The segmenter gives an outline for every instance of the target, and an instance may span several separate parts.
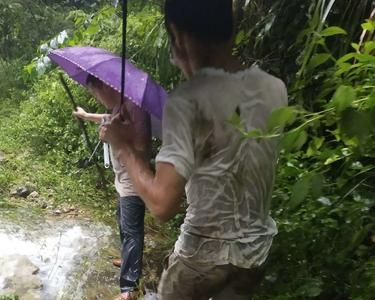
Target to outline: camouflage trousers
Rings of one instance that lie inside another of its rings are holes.
[[[192,262],[173,253],[166,259],[164,268],[158,289],[158,300],[228,300],[248,300],[253,293],[255,288],[261,281],[263,277],[263,268],[245,269],[230,265],[211,265]]]

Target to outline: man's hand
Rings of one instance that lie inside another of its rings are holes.
[[[109,143],[114,151],[116,152],[121,149],[124,149],[130,147],[134,147],[135,131],[134,126],[130,120],[122,121],[120,114],[118,114],[108,119],[105,123],[101,125],[100,129],[99,134],[100,139]]]
[[[133,124],[128,120],[123,121],[118,113],[100,127],[100,138],[110,144],[120,163],[126,167],[136,191],[141,197],[152,214],[158,219],[162,221],[166,221],[176,215],[179,211],[186,180],[177,172],[172,164],[160,162],[156,166],[156,173],[154,174],[150,168],[149,163],[136,150],[134,143],[136,135],[137,134]]]

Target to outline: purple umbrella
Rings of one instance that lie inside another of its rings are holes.
[[[89,74],[94,76],[99,79],[112,88],[121,93],[121,58],[107,50],[93,47],[69,47],[50,51],[49,58],[60,66],[73,79],[82,85],[87,87],[86,80]],[[162,114],[167,95],[164,89],[153,81],[148,74],[137,68],[130,62],[126,60],[125,89],[125,96],[135,104],[146,111],[151,114],[154,135],[160,136]]]

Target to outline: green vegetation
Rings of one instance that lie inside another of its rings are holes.
[[[256,63],[266,70],[282,78],[288,84],[291,106],[275,112],[269,121],[269,131],[242,132],[246,138],[271,138],[279,135],[280,129],[286,130],[282,137],[282,151],[273,200],[272,214],[278,222],[279,230],[268,264],[266,277],[255,299],[291,300],[308,299],[335,300],[368,300],[375,291],[374,229],[375,169],[375,45],[374,38],[375,22],[372,1],[278,0],[273,1],[237,1],[238,30],[235,53],[249,64]],[[71,107],[58,79],[58,71],[45,61],[46,49],[53,46],[88,45],[106,48],[119,54],[121,46],[121,20],[119,10],[98,0],[96,7],[74,6],[68,1],[58,5],[42,1],[33,1],[33,12],[29,12],[10,1],[0,1],[0,29],[2,33],[18,27],[21,32],[16,37],[0,33],[0,151],[5,152],[6,160],[0,163],[0,208],[9,207],[9,190],[20,184],[30,183],[35,186],[41,195],[54,201],[55,205],[71,203],[89,208],[98,216],[113,219],[115,194],[111,186],[108,192],[96,187],[98,175],[93,165],[85,170],[79,170],[79,161],[90,154],[86,149],[78,127],[71,115]],[[140,1],[130,7],[128,31],[128,56],[137,65],[146,70],[168,89],[172,89],[181,79],[176,69],[169,64],[169,48],[158,0],[152,4]],[[173,221],[161,227],[147,216],[147,227],[157,232],[155,239],[160,245],[154,264],[159,264],[165,251],[175,239],[183,213]],[[68,81],[79,104],[90,110],[100,110],[96,104],[80,86]],[[25,26],[37,12],[41,16],[38,26]],[[96,139],[96,126],[89,126],[91,138]],[[233,123],[242,131],[241,125],[234,118]],[[59,33],[65,30],[67,36],[63,38]],[[1,22],[7,17],[7,27]],[[11,18],[9,10],[17,16]]]
[[[374,19],[365,21],[365,17],[370,17],[369,2],[364,1],[357,7],[357,3],[336,4],[322,1],[312,1],[308,8],[300,2],[277,1],[270,9],[271,13],[264,16],[250,32],[245,18],[240,27],[246,28],[239,31],[237,38],[239,54],[255,53],[255,58],[263,67],[284,78],[289,86],[291,106],[274,112],[270,119],[268,132],[243,132],[248,138],[268,138],[279,135],[280,128],[286,128],[282,140],[282,153],[273,201],[273,214],[278,222],[280,232],[275,241],[263,290],[255,299],[369,299],[374,292],[375,262],[371,254],[374,248],[374,218],[373,214],[375,194],[374,134],[375,124],[375,63],[373,38],[375,26]],[[356,16],[351,15],[351,22],[344,18],[337,20],[337,15],[333,14],[330,4],[334,4],[335,9],[350,15],[355,11]],[[298,7],[309,14],[308,21],[300,13],[292,20],[293,13]],[[286,26],[288,20],[296,24],[305,24],[301,27]]]
[[[13,295],[6,295],[4,296],[0,296],[0,300],[18,300],[19,298],[17,296]]]

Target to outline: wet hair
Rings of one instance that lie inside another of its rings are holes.
[[[231,39],[234,27],[233,6],[232,0],[165,0],[165,25],[170,34],[170,25],[174,24],[178,30],[188,33],[197,38],[203,41],[212,42],[225,42]]]
[[[101,80],[94,76],[90,74],[89,74],[86,79],[86,85],[88,86],[92,85],[90,86],[97,88],[102,88],[103,86],[103,82]]]

